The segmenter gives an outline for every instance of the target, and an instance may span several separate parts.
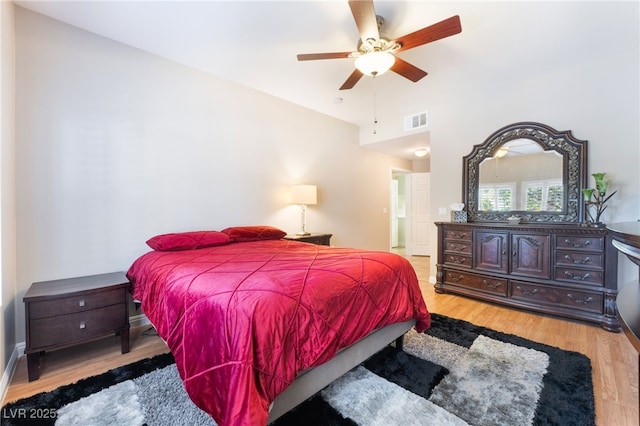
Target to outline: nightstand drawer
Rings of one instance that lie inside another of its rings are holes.
[[[59,316],[54,319],[50,318],[31,320],[31,333],[29,350],[57,345],[58,346],[102,336],[111,332],[119,330],[128,325],[128,319],[124,316],[125,310],[123,306],[119,304],[83,312]]]
[[[116,289],[112,290],[71,296],[34,302],[30,303],[30,318],[35,319],[46,318],[91,310],[120,303],[125,303],[126,299],[126,294],[124,289]]]

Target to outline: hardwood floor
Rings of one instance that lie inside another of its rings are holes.
[[[130,341],[131,351],[125,355],[120,353],[120,337],[112,336],[84,344],[48,352],[41,358],[41,374],[39,379],[32,382],[28,382],[26,356],[20,357],[3,404],[38,393],[52,390],[62,385],[74,383],[83,378],[93,376],[107,371],[114,368],[169,351],[165,344],[154,332],[150,336],[146,331],[151,327],[148,325],[132,328],[130,332]]]
[[[580,352],[588,356],[592,362],[597,424],[604,426],[615,425],[639,425],[638,379],[638,355],[623,333],[610,333],[597,326],[502,307],[458,296],[435,293],[432,285],[428,283],[429,271],[429,258],[414,256],[410,259],[416,270],[428,308],[432,312],[468,321],[483,326],[568,350]],[[113,368],[168,351],[160,338],[143,334],[150,327],[145,326],[131,329],[131,353],[120,355],[119,339],[114,336],[83,345],[51,352],[44,357],[41,378],[33,382],[27,382],[26,356],[21,357],[3,404],[66,384],[72,383],[84,377],[95,375]]]

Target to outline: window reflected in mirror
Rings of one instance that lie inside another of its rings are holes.
[[[480,211],[492,211],[501,212],[514,211],[537,212],[562,212],[564,204],[565,191],[563,185],[563,156],[554,150],[546,151],[537,143],[528,139],[515,139],[504,144],[497,149],[492,157],[484,159],[479,165],[478,206]]]

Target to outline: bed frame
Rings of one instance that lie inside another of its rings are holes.
[[[299,375],[294,382],[277,397],[270,408],[268,423],[271,423],[315,394],[344,374],[370,357],[395,340],[397,348],[402,349],[402,336],[415,325],[415,319],[404,322],[392,324],[374,331],[359,341],[342,350],[333,358],[325,363],[313,368],[306,370]]]

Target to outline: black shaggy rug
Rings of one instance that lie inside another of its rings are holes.
[[[595,425],[594,402],[590,359],[579,353],[566,351],[432,313],[432,326],[424,335],[411,331],[405,336],[404,352],[389,346],[274,423],[278,426],[299,425],[510,425]],[[55,390],[30,397],[4,406],[1,415],[1,425],[46,424],[71,425],[214,425],[213,420],[192,404],[183,389],[171,355],[165,354],[124,366]]]

